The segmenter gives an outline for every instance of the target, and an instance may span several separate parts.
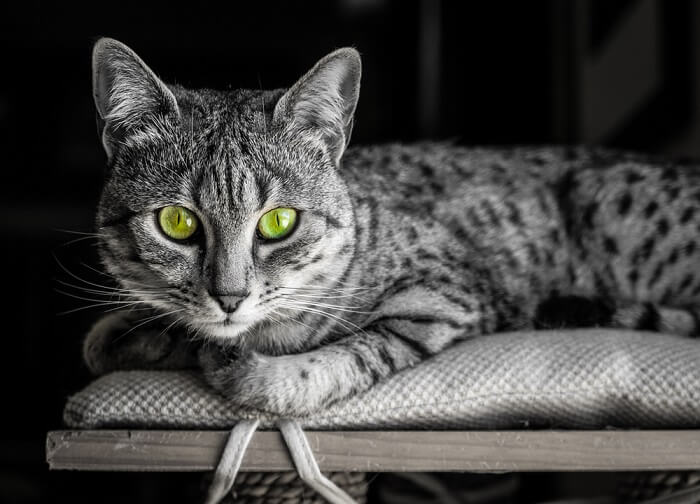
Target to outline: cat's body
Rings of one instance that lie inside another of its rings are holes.
[[[202,346],[198,357],[211,383],[239,404],[287,415],[304,414],[352,395],[464,338],[558,321],[562,311],[596,312],[590,323],[697,335],[700,282],[700,168],[662,164],[629,154],[587,149],[467,149],[446,144],[396,145],[343,150],[348,140],[359,86],[359,60],[353,51],[341,50],[324,59],[288,92],[197,92],[163,87],[135,55],[114,41],[101,41],[96,49],[96,103],[105,123],[105,146],[110,157],[110,171],[98,216],[105,266],[133,296],[157,310],[168,330],[135,331],[110,351],[158,366],[180,361],[170,344],[179,327],[216,344]],[[133,312],[106,318],[88,336],[85,356],[94,370],[111,369],[118,360],[106,350],[124,331]],[[199,241],[176,242],[157,233],[154,212],[173,203],[192,209],[201,221]],[[292,233],[279,240],[261,240],[254,227],[266,210],[277,207],[295,207],[300,217]]]
[[[428,279],[440,275],[440,283],[460,285],[458,271],[486,267],[488,283],[496,283],[505,295],[514,297],[530,322],[536,305],[553,296],[577,296],[621,302],[656,303],[665,306],[683,307],[700,306],[700,258],[697,241],[700,230],[700,166],[680,165],[626,152],[580,148],[524,148],[472,149],[440,144],[414,146],[393,145],[351,150],[346,155],[343,171],[354,205],[359,214],[360,282],[365,286],[374,278],[380,283],[395,283],[399,275]],[[521,322],[509,317],[509,321],[499,321],[498,328],[517,327]],[[373,219],[378,230],[368,233],[363,224]]]

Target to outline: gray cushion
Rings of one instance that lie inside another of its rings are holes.
[[[700,342],[660,334],[593,329],[510,333],[477,338],[458,344],[416,367],[405,370],[363,394],[300,421],[303,427],[315,429],[492,429],[554,427],[565,428],[600,428],[608,426],[627,428],[694,428],[700,425]],[[230,428],[237,420],[257,415],[233,407],[206,385],[198,374],[190,372],[132,371],[112,373],[98,379],[68,400],[64,414],[66,425],[75,428],[127,427],[162,428]],[[275,418],[264,416],[262,426],[273,426]]]

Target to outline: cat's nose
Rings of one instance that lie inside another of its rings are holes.
[[[246,294],[236,295],[212,295],[213,299],[215,299],[221,308],[224,312],[229,314],[235,312],[243,300],[247,297],[247,292]]]

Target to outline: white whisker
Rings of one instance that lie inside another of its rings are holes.
[[[115,338],[114,342],[124,337],[136,329],[146,324],[154,321],[163,317],[184,311],[184,308],[174,310],[155,315],[144,319],[119,336]]]
[[[66,233],[71,234],[83,235],[88,236],[92,236],[105,237],[106,235],[99,234],[99,233],[71,230],[59,228],[55,228],[54,231]]]
[[[75,299],[86,301],[102,303],[118,304],[141,303],[146,303],[150,301],[166,301],[163,299],[157,298],[153,298],[147,301],[142,299],[136,300],[111,300],[95,298],[91,298],[74,294],[58,289],[53,289],[58,293],[62,294]]]
[[[102,303],[97,303],[77,308],[64,311],[57,314],[61,316],[93,308],[97,308],[105,306],[114,306],[115,302],[100,302]],[[125,308],[132,305],[132,303],[128,303],[124,304],[120,304],[115,308],[111,310],[106,311],[112,311]]]
[[[354,308],[362,308],[359,306],[348,306],[332,304],[315,302],[314,301],[295,299],[295,296],[286,296],[281,299],[293,301],[300,304],[322,308],[327,308],[339,311],[352,313],[365,314],[370,314],[375,312],[369,311],[365,311]]]
[[[107,295],[144,294],[148,295],[160,292],[154,289],[147,291],[119,288],[108,286],[103,286],[99,289],[93,289],[74,284],[58,279],[57,278],[56,282],[68,287],[74,288],[86,292],[96,294]]]
[[[282,293],[286,295],[291,294],[298,297],[312,298],[323,299],[332,299],[355,298],[362,299],[361,297],[355,294],[326,294],[322,292],[317,293],[313,294],[299,293],[294,292],[290,293]]]
[[[310,330],[314,332],[315,328],[293,317],[288,317],[283,314],[278,312],[274,310],[271,312],[280,317],[282,317],[283,320],[293,322],[303,326],[309,329]]]
[[[63,247],[71,245],[75,243],[80,242],[87,240],[93,240],[101,238],[98,236],[84,236],[82,237],[73,239],[63,243],[58,246]]]
[[[331,313],[304,305],[300,305],[293,302],[288,301],[284,301],[279,305],[284,307],[296,309],[296,310],[319,314],[319,315],[331,318],[335,320],[340,324],[347,329],[346,324],[350,325],[353,329],[364,333],[365,331],[359,326],[341,317]]]
[[[179,317],[171,323],[165,328],[160,332],[158,336],[161,336],[167,333],[168,329],[169,330],[175,325],[181,321],[183,317]]]

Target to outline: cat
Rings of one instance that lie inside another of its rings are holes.
[[[641,329],[696,337],[700,331],[700,168],[630,153],[579,147],[471,149],[442,142],[348,148],[360,88],[361,62],[358,51],[346,47],[328,54],[288,90],[193,90],[163,83],[130,48],[112,39],[100,39],[93,52],[93,90],[108,167],[96,218],[101,262],[116,282],[121,299],[132,300],[131,309],[106,315],[91,330],[84,343],[84,360],[98,374],[119,368],[201,366],[208,382],[234,404],[280,415],[302,416],[361,392],[397,372],[417,364],[458,341],[495,332],[569,324]]]

